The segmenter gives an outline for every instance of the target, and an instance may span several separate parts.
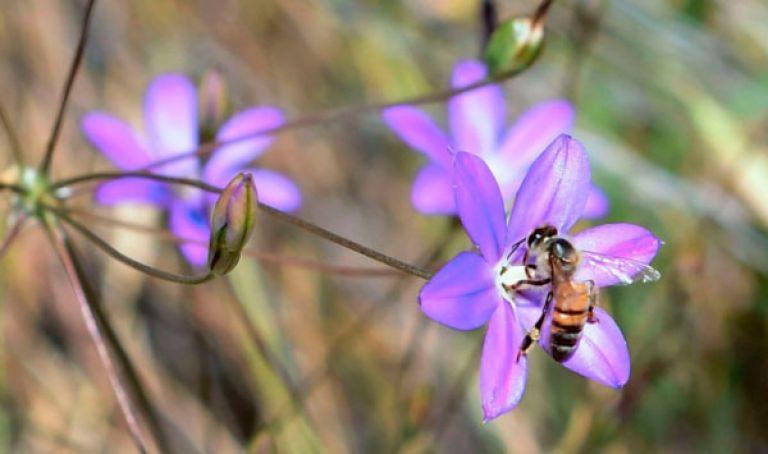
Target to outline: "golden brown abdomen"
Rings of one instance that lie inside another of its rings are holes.
[[[552,318],[550,343],[552,356],[557,362],[563,362],[572,356],[578,344],[584,326],[587,320],[589,305],[589,297],[587,284],[566,282],[555,283],[553,291],[554,303]]]

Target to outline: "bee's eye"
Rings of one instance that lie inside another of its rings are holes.
[[[537,229],[528,237],[528,241],[527,242],[529,247],[531,247],[540,244],[544,237],[544,235],[539,231],[541,230]]]

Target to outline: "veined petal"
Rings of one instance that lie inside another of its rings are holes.
[[[533,229],[544,224],[552,224],[562,232],[566,232],[581,216],[588,197],[591,176],[588,158],[581,144],[567,135],[561,135],[534,161],[520,187],[509,219],[508,232],[509,241],[513,242],[526,237]]]
[[[498,152],[504,156],[506,165],[523,168],[528,167],[559,135],[568,133],[571,129],[575,118],[573,106],[566,100],[551,100],[538,103],[523,113],[509,130],[501,143]]]
[[[169,223],[171,231],[178,237],[188,241],[180,245],[181,252],[189,263],[194,266],[204,266],[207,261],[208,252],[207,243],[209,239],[210,231],[208,215],[203,209],[201,204],[195,203],[191,204],[184,201],[178,201],[171,206]]]
[[[600,218],[606,215],[610,208],[610,203],[607,196],[603,190],[593,185],[590,189],[587,201],[584,210],[583,217],[587,219],[595,219]]]
[[[198,127],[197,96],[195,87],[189,79],[184,76],[175,74],[160,75],[152,81],[146,93],[144,110],[145,120],[145,126],[156,158],[160,159],[181,153],[194,151],[198,144]],[[182,176],[195,175],[198,168],[197,159],[191,158],[162,166],[158,171],[169,174]]]
[[[410,147],[422,153],[435,162],[447,167],[451,165],[450,141],[446,135],[424,111],[410,106],[400,106],[383,110],[382,116],[386,124]]]
[[[480,387],[484,419],[487,422],[507,412],[518,404],[525,390],[527,370],[527,358],[523,356],[518,357],[524,334],[511,305],[505,303],[498,306],[492,315],[484,342],[481,360],[480,373]]]
[[[607,258],[600,266],[592,264],[590,260],[584,260],[574,277],[577,281],[594,280],[598,287],[614,285],[622,281],[616,272],[611,272],[611,258],[618,259],[615,265],[619,272],[628,273],[639,272],[643,265],[647,265],[652,261],[661,245],[661,241],[647,229],[637,225],[625,223],[605,224],[582,231],[572,237],[573,244],[579,250],[596,253]],[[625,264],[620,263],[622,259],[627,259],[632,262]]]
[[[143,142],[132,128],[124,122],[113,116],[104,113],[94,112],[85,115],[81,121],[81,127],[88,141],[109,159],[119,169],[128,170],[140,168],[150,163],[151,158]]]
[[[106,182],[100,185],[95,192],[95,199],[100,203],[106,205],[114,205],[122,203],[137,203],[157,205],[165,205],[171,198],[172,192],[167,186],[162,183],[145,179],[137,178],[122,178]]]
[[[503,93],[499,85],[490,85],[453,97],[449,102],[449,117],[451,129],[458,151],[465,151],[481,155],[494,152],[505,120],[505,102]],[[482,63],[475,61],[464,61],[457,64],[454,68],[452,80],[452,87],[456,88],[465,87],[485,79],[487,74],[486,68]]]
[[[462,152],[456,154],[454,166],[454,181],[456,204],[460,218],[468,235],[477,246],[488,263],[495,264],[501,256],[506,245],[506,232],[504,206],[500,191],[493,174],[481,158],[473,154]]]
[[[562,363],[567,368],[585,377],[610,387],[621,388],[629,379],[631,366],[629,352],[625,338],[617,325],[610,315],[600,308],[595,308],[595,314],[598,321],[594,323],[587,323],[584,327],[580,341],[572,357]],[[544,324],[541,341],[542,347],[549,352],[549,319]]]
[[[257,158],[275,139],[271,136],[259,136],[237,141],[219,148],[213,153],[204,170],[204,180],[211,184],[222,186],[245,165]],[[221,127],[216,137],[220,142],[235,139],[280,126],[284,123],[284,116],[279,109],[272,107],[256,107],[238,113],[233,116]]]
[[[455,197],[452,185],[452,176],[449,170],[437,164],[428,164],[420,170],[414,181],[411,198],[414,206],[418,211],[424,214],[452,214],[456,213]]]
[[[419,296],[419,303],[424,313],[433,320],[455,329],[462,330],[469,330],[477,328],[486,323],[496,307],[502,300],[496,288],[492,269],[484,259],[475,253],[467,252],[462,252],[447,263],[422,287]]]

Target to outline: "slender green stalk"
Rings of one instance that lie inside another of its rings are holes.
[[[27,191],[22,187],[16,184],[0,183],[0,191],[5,190],[9,190],[15,193],[20,195],[24,195]]]
[[[532,22],[535,26],[541,23],[545,19],[550,7],[554,2],[554,0],[543,0],[539,5],[536,10],[532,18]]]
[[[393,258],[338,235],[314,224],[259,202],[259,208],[264,212],[278,219],[292,224],[309,232],[373,259],[393,268],[403,271],[426,280],[431,277],[431,273]],[[133,177],[191,186],[213,193],[221,193],[222,189],[198,180],[171,176],[157,175],[140,171],[138,172],[103,172],[75,177],[59,181],[51,185],[52,190],[71,185],[91,181]],[[138,269],[134,264],[138,263],[118,252],[116,258]],[[112,256],[113,248],[107,244],[108,249],[104,250]],[[82,232],[86,235],[93,236],[92,232]],[[154,270],[151,272],[160,272],[153,268],[144,268]],[[69,218],[68,223],[76,222]],[[104,241],[99,238],[100,243]],[[147,265],[139,265],[143,267]]]
[[[259,203],[259,208],[264,212],[276,218],[289,223],[302,229],[347,248],[391,267],[426,280],[431,279],[432,273],[388,256],[346,238],[338,235],[314,224],[261,203]]]
[[[89,334],[96,347],[99,358],[107,375],[133,439],[141,453],[147,453],[147,442],[144,437],[139,426],[138,419],[129,400],[128,396],[115,368],[105,342],[100,325],[95,316],[93,310],[94,302],[88,298],[82,284],[71,254],[65,245],[65,239],[62,233],[44,224],[46,232],[55,251],[66,272],[73,289]]]
[[[214,141],[202,144],[197,149],[173,155],[144,166],[141,170],[145,170],[186,159],[208,155],[221,146],[227,145],[264,136],[269,136],[290,131],[334,122],[357,117],[365,113],[376,112],[389,108],[405,105],[421,105],[435,103],[447,100],[458,95],[512,78],[521,72],[524,68],[501,72],[496,75],[475,83],[463,87],[445,90],[395,101],[357,105],[337,110],[318,113],[287,122],[280,126],[266,129],[225,140]]]
[[[20,232],[25,223],[27,219],[26,214],[20,214],[18,219],[15,220],[11,226],[7,231],[4,236],[2,242],[0,242],[0,261],[3,258],[13,242]]]
[[[43,174],[48,174],[55,147],[60,131],[68,101],[74,83],[75,77],[81,64],[84,53],[85,46],[87,41],[90,22],[95,4],[95,0],[88,0],[85,9],[84,17],[80,32],[80,36],[76,51],[69,70],[62,94],[62,96],[51,133],[46,147],[45,154],[40,164],[40,169]]]
[[[109,243],[94,233],[89,229],[71,217],[63,210],[47,206],[45,208],[50,211],[67,224],[71,226],[104,252],[111,257],[143,273],[156,278],[172,282],[188,285],[194,285],[203,283],[212,279],[215,276],[209,272],[199,275],[192,276],[180,275],[155,268],[142,263],[127,256],[111,246]]]
[[[197,179],[169,176],[149,173],[146,171],[109,171],[105,172],[99,172],[63,179],[55,182],[50,185],[51,192],[65,187],[86,182],[109,180],[114,180],[126,178],[135,178],[151,180],[194,187],[206,191],[214,193],[221,193],[222,189]]]
[[[281,254],[257,250],[252,248],[245,248],[242,254],[262,262],[308,269],[325,274],[333,274],[348,277],[369,277],[373,278],[384,277],[388,278],[403,275],[399,271],[386,267],[365,267],[328,264],[318,260],[305,258],[285,256]],[[165,229],[106,217],[85,210],[69,209],[67,213],[108,225],[150,235],[156,238],[177,243],[193,243],[207,246],[209,242],[188,238],[180,237]]]
[[[73,243],[62,230],[57,230],[63,237],[65,246],[86,296],[86,301],[100,326],[107,344],[111,349],[123,373],[129,388],[132,392],[133,396],[144,415],[148,426],[153,435],[160,452],[170,452],[168,439],[163,429],[158,415],[146,391],[139,374],[125,350],[102,306],[98,295],[89,283],[87,274],[79,260],[79,255]]]
[[[17,165],[23,165],[23,157],[19,140],[7,114],[1,103],[0,105],[0,120],[6,132],[11,152]]]

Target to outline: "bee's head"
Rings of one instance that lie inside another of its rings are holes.
[[[543,245],[545,241],[556,236],[558,232],[554,226],[550,225],[545,225],[535,229],[528,237],[527,241],[528,249],[533,250],[539,249]]]

